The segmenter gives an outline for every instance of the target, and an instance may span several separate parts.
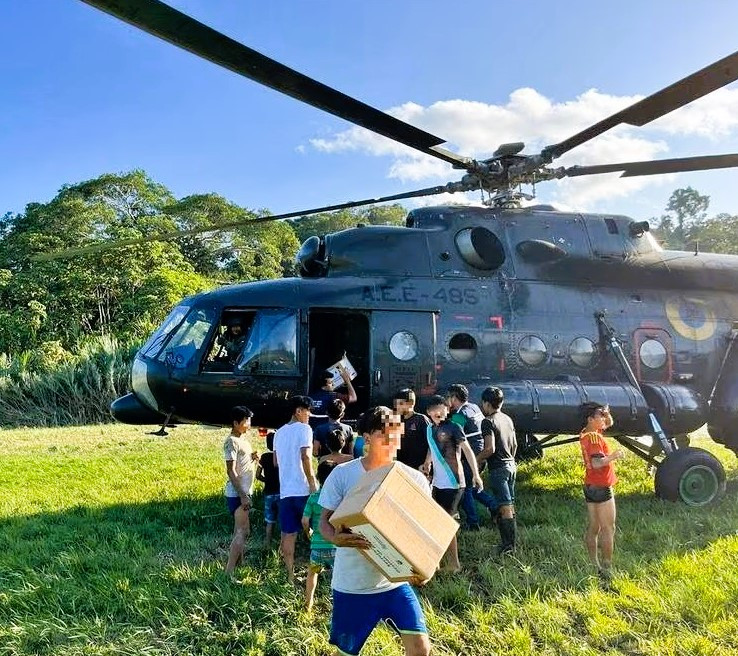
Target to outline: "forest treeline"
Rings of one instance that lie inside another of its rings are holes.
[[[49,203],[30,202],[23,212],[0,217],[0,425],[39,424],[64,424],[76,421],[98,421],[107,418],[107,401],[124,392],[132,353],[181,298],[225,284],[294,275],[294,255],[302,241],[312,234],[324,234],[361,224],[402,224],[407,210],[399,205],[364,208],[316,215],[296,220],[249,225],[249,220],[270,214],[267,210],[246,209],[216,194],[196,194],[179,199],[168,189],[139,170],[121,174],[105,174],[88,181],[64,186]],[[674,191],[662,215],[650,219],[653,232],[666,248],[738,253],[738,215],[709,215],[709,198],[688,187]],[[33,261],[34,255],[95,244],[233,223],[245,221],[237,228],[141,244],[59,260]]]
[[[108,174],[77,184],[67,185],[48,203],[29,203],[23,213],[5,215],[0,221],[0,352],[12,358],[27,350],[38,351],[31,359],[41,368],[64,359],[66,353],[77,352],[90,338],[112,336],[125,342],[145,338],[182,297],[233,282],[273,278],[294,274],[293,258],[302,240],[310,235],[364,224],[402,224],[406,211],[398,205],[316,215],[297,222],[278,221],[250,226],[247,221],[270,212],[243,208],[216,194],[197,194],[178,199],[166,188],[139,170],[123,174]],[[105,242],[242,221],[243,228],[158,241],[53,261],[32,261],[33,255]]]

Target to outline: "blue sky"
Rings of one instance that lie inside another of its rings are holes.
[[[141,168],[178,195],[214,191],[242,205],[280,212],[415,189],[457,179],[458,173],[350,129],[350,125],[179,50],[74,0],[0,0],[3,19],[0,30],[4,53],[0,63],[0,212],[22,210],[26,203],[51,199],[60,186],[110,172]],[[447,139],[465,154],[483,157],[504,141],[525,140],[533,149],[564,137],[634,101],[738,49],[738,4],[731,0],[620,2],[480,2],[316,0],[312,2],[221,0],[169,0],[172,5],[268,55],[380,109],[398,108],[397,114]],[[738,152],[738,82],[677,117],[676,112],[651,129],[621,129],[571,153],[565,165]],[[607,175],[562,186],[554,184],[538,188],[539,200],[596,211],[621,212],[641,218],[659,214],[673,188],[690,185],[712,197],[711,211],[738,213],[737,170],[626,181]]]

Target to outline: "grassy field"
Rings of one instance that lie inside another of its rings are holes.
[[[248,560],[234,583],[222,573],[231,526],[221,496],[223,480],[220,446],[225,431],[190,427],[176,428],[167,440],[146,435],[140,428],[112,425],[58,429],[0,431],[0,654],[263,655],[328,655],[327,629],[330,610],[327,579],[320,582],[317,607],[310,615],[301,608],[301,590],[288,586],[275,554],[260,550],[263,525],[261,511],[255,510]],[[581,540],[585,522],[576,445],[548,452],[542,461],[521,467],[519,491],[520,551],[502,561],[490,557],[499,535],[488,529],[461,536],[462,575],[439,575],[421,593],[436,655],[488,656],[492,654],[652,654],[657,655],[738,654],[738,462],[733,454],[707,440],[697,441],[722,459],[729,476],[727,496],[706,511],[656,501],[644,464],[631,455],[621,463],[615,579],[611,590],[602,590],[589,570]],[[401,655],[399,641],[386,629],[376,630],[363,655]]]

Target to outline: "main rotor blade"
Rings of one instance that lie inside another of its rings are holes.
[[[559,143],[545,148],[542,152],[553,159],[616,126],[623,123],[635,126],[642,126],[666,114],[738,79],[738,51],[737,51],[628,107]]]
[[[714,169],[738,167],[738,154],[725,154],[723,155],[701,156],[660,160],[589,166],[574,166],[566,169],[564,174],[568,177],[572,177],[622,171],[621,177],[629,177]]]
[[[205,59],[289,96],[422,152],[450,163],[459,168],[466,168],[472,160],[438,147],[444,140],[389,115],[290,68],[232,39],[158,0],[81,0],[84,2]]]
[[[76,256],[108,251],[123,247],[159,241],[169,241],[184,237],[205,233],[217,232],[241,227],[298,217],[304,217],[316,214],[409,198],[440,194],[447,192],[451,193],[467,190],[459,183],[451,183],[447,185],[433,187],[387,196],[348,202],[311,209],[229,222],[211,226],[156,234],[144,237],[125,239],[112,242],[100,242],[86,246],[39,254],[32,256],[30,261],[48,261],[66,259]]]

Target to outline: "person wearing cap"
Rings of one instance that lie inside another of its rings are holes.
[[[515,510],[515,498],[517,438],[513,421],[508,415],[501,411],[504,397],[501,388],[489,386],[482,392],[482,410],[485,416],[481,423],[481,430],[484,442],[483,448],[477,456],[477,461],[480,465],[486,460],[489,472],[488,476],[489,486],[499,504],[498,528],[501,538],[499,553],[511,553],[515,550],[517,529]]]
[[[290,421],[276,431],[274,438],[274,464],[279,470],[280,495],[279,520],[281,533],[280,550],[285,563],[289,582],[294,582],[294,569],[295,547],[297,534],[302,531],[302,517],[309,495],[318,489],[313,471],[312,456],[313,435],[309,422],[312,405],[312,398],[304,396],[294,396],[289,401],[292,414]]]

